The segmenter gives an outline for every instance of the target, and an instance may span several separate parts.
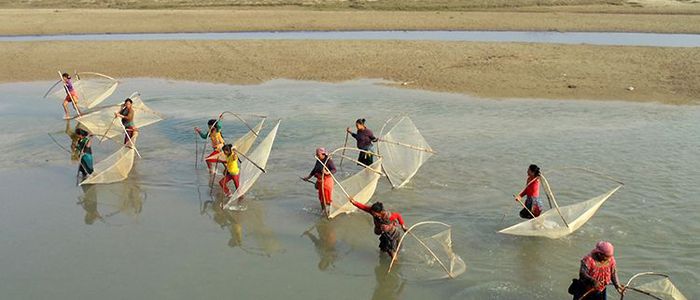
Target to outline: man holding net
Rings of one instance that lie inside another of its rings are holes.
[[[353,198],[349,198],[350,202],[359,209],[368,213],[373,217],[374,225],[374,233],[379,236],[379,247],[382,252],[386,252],[392,259],[396,253],[401,234],[396,227],[400,226],[404,232],[408,230],[404,223],[402,216],[398,213],[385,210],[382,202],[376,202],[370,206],[357,202]]]

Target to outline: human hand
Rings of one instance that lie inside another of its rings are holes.
[[[626,287],[623,285],[619,285],[621,286],[616,287],[616,289],[620,295],[624,295],[625,291],[626,291]]]
[[[347,133],[352,133],[350,127],[347,127],[346,130]]]
[[[520,195],[515,195],[515,201],[517,202],[521,202],[522,198]]]
[[[405,225],[402,225],[402,228],[405,233],[408,229]]]
[[[201,132],[200,128],[196,127],[194,127],[195,132],[200,133],[201,133]]]

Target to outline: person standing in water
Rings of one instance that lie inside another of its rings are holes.
[[[135,147],[136,140],[138,136],[138,128],[135,126],[134,119],[135,112],[132,106],[134,102],[128,97],[124,102],[119,112],[115,113],[115,117],[121,119],[121,122],[126,131],[124,140],[124,144],[128,147],[131,148]]]
[[[573,295],[574,300],[606,300],[606,286],[612,283],[620,294],[623,295],[625,291],[625,287],[619,283],[614,255],[614,247],[610,242],[604,241],[600,241],[590,253],[582,258],[579,273],[579,284],[571,291]]]
[[[221,153],[222,148],[225,144],[221,131],[221,124],[215,119],[210,119],[208,122],[208,131],[204,132],[197,127],[194,128],[195,132],[197,132],[202,139],[210,138],[213,151],[209,154],[205,160],[207,164],[210,174],[216,173],[213,167],[215,163],[217,163],[219,154]]]
[[[84,130],[76,127],[75,133],[78,137],[78,141],[75,149],[80,159],[79,162],[79,171],[82,175],[83,178],[93,173],[93,158],[91,149],[92,141],[88,133]]]
[[[526,196],[526,200],[524,204],[527,209],[523,208],[519,214],[521,218],[530,219],[534,217],[537,217],[541,214],[543,206],[539,197],[540,183],[540,169],[537,165],[531,164],[527,171],[526,185],[522,192],[515,196],[516,202],[521,202],[522,198]],[[532,215],[529,213],[532,212]]]
[[[378,140],[370,129],[365,126],[366,119],[357,119],[355,124],[357,129],[357,133],[353,133],[349,127],[346,129],[347,133],[351,134],[353,138],[355,138],[357,142],[357,148],[364,150],[368,152],[367,152],[360,151],[358,161],[363,164],[367,166],[371,165],[373,162],[373,156],[370,152],[373,152],[373,142],[377,142]]]
[[[224,154],[227,160],[221,162],[225,164],[224,177],[219,182],[219,184],[222,188],[227,198],[231,197],[232,194],[227,185],[229,181],[233,181],[236,189],[238,189],[239,185],[240,172],[239,165],[239,158],[236,151],[236,148],[230,144],[225,144],[222,148]]]
[[[77,115],[80,116],[81,114],[80,109],[79,111],[77,100],[78,102],[78,96],[77,92],[74,88],[72,83],[71,76],[67,73],[62,73],[62,79],[66,92],[66,97],[65,97],[62,105],[65,113],[64,119],[71,119],[70,115],[68,111],[68,104],[72,102],[76,111]]]
[[[315,186],[318,191],[318,197],[323,211],[326,216],[328,216],[330,212],[330,206],[332,202],[332,193],[334,185],[332,174],[336,174],[336,168],[331,158],[327,154],[325,148],[317,148],[315,154],[317,159],[313,169],[307,177],[303,177],[302,179],[307,181],[312,177],[316,177],[317,180]]]
[[[348,200],[357,208],[368,213],[372,216],[374,224],[374,233],[379,236],[379,245],[380,251],[385,252],[392,258],[393,258],[397,250],[399,239],[401,238],[401,234],[397,228],[399,225],[404,232],[408,230],[401,215],[396,212],[390,212],[385,210],[382,202],[376,202],[369,206],[358,202],[351,198]]]

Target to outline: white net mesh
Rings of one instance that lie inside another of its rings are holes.
[[[392,271],[396,271],[404,278],[410,280],[431,280],[447,278],[455,278],[466,271],[466,265],[460,256],[454,253],[452,248],[451,229],[449,225],[440,222],[428,221],[418,223],[412,226],[402,237],[400,241],[398,254],[392,267]]]
[[[262,173],[263,172],[249,161],[244,158],[240,168],[239,188],[234,193],[227,204],[227,207],[234,200],[244,195],[253,185]],[[248,158],[256,163],[260,167],[264,169],[266,166],[277,132],[280,123],[278,122],[275,126],[261,142],[248,156]]]
[[[344,190],[358,202],[365,204],[371,199],[376,189],[378,182],[381,177],[382,163],[382,158],[378,158],[372,165],[341,181],[340,184]],[[356,211],[357,209],[353,204],[348,201],[347,197],[340,186],[334,186],[332,196],[333,201],[330,208],[329,218],[333,218],[341,214],[348,214]]]
[[[686,300],[687,298],[680,292],[666,275],[655,273],[642,273],[634,276],[629,284],[629,288],[625,295],[624,299],[628,300],[645,299],[680,300]],[[638,276],[640,275],[647,275],[645,276]]]
[[[394,188],[398,188],[404,186],[416,174],[419,169],[432,155],[430,147],[410,118],[405,116],[400,118],[388,132],[379,134],[381,139],[377,144],[377,151],[379,155],[382,155],[384,160],[383,165],[384,170]]]
[[[88,131],[99,138],[114,138],[124,135],[124,130],[119,119],[115,118],[114,113],[119,111],[122,105],[113,105],[79,117],[75,119],[88,129]],[[138,128],[153,124],[162,120],[160,115],[145,105],[138,93],[134,93],[130,97],[134,111],[134,125]]]
[[[585,201],[576,204],[560,207],[561,215],[555,209],[551,209],[543,213],[536,218],[528,220],[499,231],[500,233],[525,236],[537,236],[555,239],[565,236],[575,231],[585,224],[593,216],[606,200],[612,196],[621,187],[621,185],[606,193]],[[570,226],[568,228],[562,219],[562,215]]]
[[[134,160],[135,150],[127,147],[121,147],[119,150],[101,161],[95,164],[93,173],[80,183],[80,185],[89,184],[103,184],[117,182],[121,181],[127,178],[132,168]]]
[[[253,129],[255,132],[250,131],[235,141],[233,144],[237,149],[240,152],[246,155],[254,143],[263,126],[265,119],[262,119]]]
[[[78,76],[73,77],[73,86],[79,97],[77,101],[79,108],[92,108],[102,102],[112,94],[116,89],[118,85],[118,81],[110,77],[101,74],[93,73],[78,73]],[[56,97],[62,100],[67,96],[62,83],[60,83],[53,89],[57,90],[52,94]]]

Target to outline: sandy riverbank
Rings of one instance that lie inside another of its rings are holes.
[[[69,9],[0,9],[0,35],[88,33],[167,32],[257,31],[306,30],[521,30],[651,32],[676,33],[700,33],[700,14],[646,14],[578,12],[574,11],[504,12],[483,11],[477,12],[439,11],[322,11],[293,9],[239,10],[228,9],[164,10]]]
[[[620,47],[572,45],[550,45],[497,43],[382,41],[132,41],[128,42],[0,42],[0,63],[6,68],[0,75],[0,82],[8,82],[55,79],[55,70],[64,69],[102,72],[117,77],[156,77],[200,81],[251,84],[278,78],[327,81],[340,81],[361,78],[380,78],[407,83],[404,87],[472,94],[488,97],[511,97],[577,99],[615,99],[639,101],[655,101],[678,104],[697,103],[700,93],[700,65],[692,62],[700,61],[700,49],[686,48]],[[634,91],[625,90],[630,86],[636,87]]]

